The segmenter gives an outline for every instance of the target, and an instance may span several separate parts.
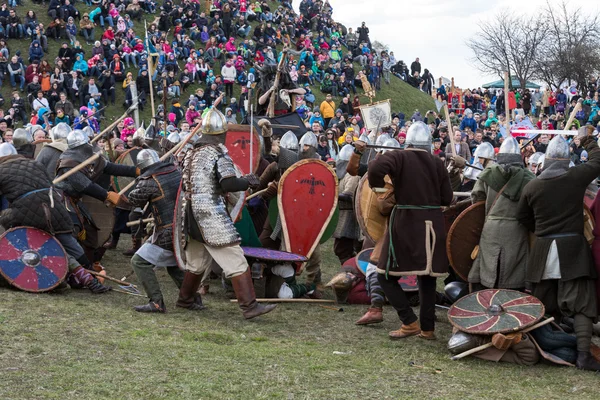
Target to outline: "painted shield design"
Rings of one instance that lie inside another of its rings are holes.
[[[518,291],[502,289],[487,289],[467,295],[453,304],[448,312],[448,318],[452,325],[462,331],[473,334],[479,334],[492,335],[496,333],[507,333],[519,331],[535,324],[544,316],[545,308],[541,301],[535,297]]]
[[[66,277],[68,270],[68,263],[65,251],[59,241],[46,232],[35,228],[25,227],[17,227],[9,230],[0,236],[0,274],[13,286],[27,292],[42,292],[51,290],[60,284]]]
[[[122,153],[115,161],[116,164],[131,166],[135,166],[137,154],[142,150],[140,147],[135,147]],[[130,177],[116,176],[111,176],[111,183],[117,193],[120,191],[132,182],[135,178]],[[127,196],[129,193],[135,186],[134,185],[125,195]]]
[[[278,205],[286,249],[293,253],[302,255],[309,258],[318,244],[335,212],[338,199],[338,181],[335,172],[328,164],[316,159],[301,160],[288,169],[281,178],[278,187]]]
[[[174,254],[178,264],[181,269],[185,269],[186,262],[185,251],[184,252],[187,241],[184,230],[184,217],[182,207],[184,194],[182,191],[182,185],[180,185],[174,212],[173,227],[173,242]]]
[[[364,235],[374,243],[383,237],[387,225],[388,217],[381,214],[378,207],[378,197],[383,193],[376,193],[369,187],[367,174],[361,178],[357,188],[355,204],[355,212],[360,228]],[[385,189],[393,189],[388,177],[386,177]]]
[[[272,261],[289,263],[298,262],[303,263],[309,260],[305,257],[300,255],[282,251],[273,250],[265,248],[249,247],[242,247],[245,257],[250,258],[263,260],[268,261]]]
[[[249,125],[237,125],[228,125],[228,130],[226,134],[225,145],[231,158],[240,169],[243,175],[254,173],[257,169],[260,162],[261,149],[262,145],[260,136],[255,129],[251,135]],[[252,157],[252,167],[250,163]]]
[[[472,267],[474,259],[472,257],[473,251],[479,243],[485,220],[485,202],[484,201],[473,204],[463,211],[456,219],[452,225],[447,235],[446,246],[449,262],[453,269],[463,280],[467,281],[469,273]]]
[[[90,196],[84,195],[81,200],[85,208],[92,218],[95,225],[99,228],[98,237],[98,245],[100,246],[104,243],[109,240],[114,226],[115,217],[113,208],[107,206],[102,202]]]

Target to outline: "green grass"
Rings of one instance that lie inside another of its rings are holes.
[[[306,304],[281,305],[273,312],[256,320],[244,321],[236,305],[228,301],[216,281],[211,282],[211,293],[203,299],[208,308],[201,312],[184,311],[174,307],[177,294],[174,284],[162,269],[159,275],[169,313],[161,315],[146,315],[133,312],[132,306],[144,303],[145,299],[118,293],[94,296],[87,291],[71,290],[62,295],[41,294],[35,295],[4,288],[0,290],[0,399],[394,399],[422,398],[433,399],[468,399],[597,398],[597,375],[572,369],[541,365],[530,367],[488,362],[470,358],[460,361],[451,361],[445,345],[452,329],[443,312],[438,311],[437,341],[424,341],[415,337],[393,343],[387,337],[387,331],[399,328],[398,318],[390,307],[385,308],[383,324],[371,327],[359,327],[354,325],[367,306],[345,306],[341,313]],[[128,262],[119,252],[130,244],[122,240],[118,251],[108,251],[104,263],[111,275],[119,278],[130,272]],[[330,278],[339,268],[328,242],[322,269],[326,279]]]
[[[408,119],[417,108],[424,115],[427,110],[435,109],[435,104],[431,97],[405,83],[392,75],[390,86],[382,82],[381,87],[373,101],[379,101],[391,99],[392,108],[393,112],[404,112]],[[112,121],[121,116],[124,110],[123,104],[125,95],[122,83],[116,82],[116,105],[108,107],[105,111],[106,120],[102,124],[105,128]],[[39,21],[47,26],[51,19],[46,14],[47,6],[38,5],[29,0],[23,0],[24,5],[17,8],[18,14],[22,19],[29,9],[35,11]],[[21,50],[25,62],[28,54],[29,41],[11,39],[7,41],[12,56],[17,49]],[[49,38],[48,45],[48,52],[45,57],[52,66],[63,40],[55,41]],[[10,103],[12,88],[7,77],[0,91],[9,105]],[[152,116],[149,95],[144,112],[140,112],[140,121],[149,122]],[[315,106],[319,104],[325,99],[325,95],[319,91],[318,81],[311,88],[316,98]],[[134,21],[134,30],[140,37],[144,38],[144,26],[143,22]],[[182,95],[182,99],[187,99],[197,88],[206,85],[193,84]],[[78,36],[81,45],[86,51],[86,59],[90,57],[92,46],[87,45],[83,37]],[[87,7],[84,3],[76,2],[76,7],[82,13],[91,11],[94,7]],[[100,41],[103,31],[99,25],[95,28],[95,39]],[[145,18],[149,25],[158,14],[145,14]],[[164,100],[155,93],[154,103],[156,108]],[[234,96],[239,99],[240,93],[240,85],[235,85]],[[368,98],[361,94],[361,104],[368,104]],[[273,10],[280,4],[275,1],[269,1]],[[126,70],[132,72],[135,78],[138,71],[132,67]],[[171,100],[167,99],[167,110],[171,105]],[[218,64],[214,71],[220,71],[221,66]],[[256,22],[252,22],[252,33]],[[181,70],[185,63],[180,62]],[[363,94],[362,90],[358,88],[358,93]],[[358,63],[354,67],[358,72]],[[336,103],[341,99],[337,98]],[[172,39],[172,34],[168,37]]]

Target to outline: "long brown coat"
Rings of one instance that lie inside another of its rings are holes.
[[[423,150],[412,148],[389,152],[380,156],[369,164],[368,176],[371,187],[384,187],[384,176],[389,175],[392,180],[397,205],[406,207],[395,209],[391,217],[391,233],[394,257],[387,257],[390,248],[390,231],[386,233],[377,272],[394,276],[418,275],[440,276],[448,272],[448,261],[445,249],[446,234],[441,206],[446,206],[451,203],[453,195],[447,171],[440,159]]]

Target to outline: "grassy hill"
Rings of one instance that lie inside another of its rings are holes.
[[[382,82],[382,87],[373,101],[379,101],[387,99],[391,99],[392,108],[393,112],[403,112],[409,117],[418,108],[422,113],[435,107],[433,99],[429,96],[405,83],[392,75],[390,86]],[[47,26],[51,19],[47,15],[47,6],[36,4],[29,0],[23,0],[23,5],[17,8],[19,17],[23,18],[27,11],[31,9],[35,12],[40,22]],[[105,112],[106,121],[102,125],[107,126],[109,122],[120,116],[123,112],[124,91],[121,83],[117,83],[116,92],[116,105],[108,107]],[[30,41],[9,39],[8,44],[12,56],[16,50],[21,50],[22,56],[26,60]],[[53,65],[62,41],[48,40],[48,52],[45,58]],[[6,100],[6,104],[9,105],[11,96],[11,87],[7,76],[0,91]],[[151,117],[150,101],[148,98],[148,106],[140,115],[140,121],[149,121]],[[318,85],[313,85],[312,90],[316,97],[316,105],[324,100],[324,94],[320,92]],[[139,37],[144,37],[144,23],[135,21],[134,30]],[[86,58],[90,58],[92,46],[86,45],[84,38],[79,36],[79,40],[86,53]],[[82,13],[91,11],[94,7],[89,7],[78,1],[75,6]],[[195,84],[188,88],[186,92],[181,95],[185,98],[201,85]],[[100,40],[103,31],[99,25],[95,31],[95,39]],[[234,90],[234,97],[239,97],[241,88],[237,84]],[[145,18],[149,23],[153,21],[156,15],[146,14]],[[280,3],[276,1],[269,1],[271,8],[276,9]],[[155,108],[163,101],[155,94]],[[368,104],[368,98],[361,95],[361,104]],[[127,70],[137,76],[137,71],[133,67]],[[214,71],[220,71],[221,65],[216,65]],[[252,22],[252,32],[257,22]],[[168,100],[166,108],[170,107],[170,100]],[[358,93],[363,94],[362,90],[358,88]]]

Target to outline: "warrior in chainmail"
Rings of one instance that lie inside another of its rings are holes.
[[[60,195],[52,189],[52,184],[42,165],[35,161],[17,154],[16,150],[10,143],[2,143],[0,147],[0,193],[8,202],[8,206],[0,215],[0,224],[6,229],[22,226],[34,227],[45,231],[55,236],[61,243],[68,255],[69,276],[68,281],[73,288],[87,287],[94,293],[103,293],[111,289],[104,286],[84,268],[91,268],[91,264],[81,247],[72,235],[73,225],[68,213],[61,201]]]
[[[89,259],[96,263],[95,268],[101,268],[99,262],[104,250],[98,242],[98,228],[92,216],[81,202],[82,195],[87,195],[111,205],[125,208],[129,207],[126,197],[105,189],[97,183],[103,174],[109,175],[134,177],[138,175],[136,167],[115,164],[106,161],[104,157],[100,156],[91,164],[60,182],[55,186],[64,193],[64,203],[75,226],[75,235],[86,252]],[[60,156],[57,167],[57,176],[61,176],[94,155],[94,148],[90,145],[88,137],[80,130],[74,130],[67,136],[68,149]]]
[[[213,260],[222,268],[225,276],[231,280],[241,310],[246,320],[270,312],[276,305],[262,305],[257,302],[248,263],[240,246],[241,239],[227,210],[225,198],[227,193],[244,191],[251,187],[256,188],[259,182],[257,177],[253,174],[242,177],[237,177],[235,166],[224,145],[227,126],[225,116],[213,107],[203,118],[201,129],[202,137],[194,144],[194,148],[186,153],[184,160],[182,188],[185,200],[180,203],[185,232],[186,243],[175,244],[185,247],[186,266],[185,277],[179,295],[179,304],[192,304],[195,300],[203,272],[211,266]]]
[[[334,252],[339,259],[342,265],[349,259],[356,255],[356,250],[360,250],[361,244],[359,241],[361,235],[353,204],[360,177],[351,175],[346,172],[347,165],[354,150],[353,146],[345,145],[340,152],[336,164],[336,173],[339,180],[338,189],[338,196],[339,218],[335,232],[333,233],[334,241]]]
[[[59,158],[68,147],[67,142],[67,137],[71,130],[70,126],[65,123],[58,123],[51,131],[52,143],[46,143],[37,156],[36,160],[45,167],[47,173],[50,178],[54,179],[56,172],[56,168]]]
[[[154,231],[152,235],[137,251],[131,260],[132,267],[143,286],[150,301],[147,305],[137,306],[133,309],[139,312],[157,312],[164,313],[166,309],[154,267],[165,267],[167,271],[177,286],[181,288],[184,278],[184,272],[179,269],[174,255],[172,238],[173,230],[173,211],[175,207],[178,190],[181,182],[181,172],[171,163],[161,162],[157,152],[151,149],[144,149],[137,154],[136,166],[141,170],[141,174],[134,189],[129,193],[128,197],[131,205],[135,207],[144,207],[147,203],[154,218]],[[189,303],[178,301],[176,306],[193,309],[203,309],[202,303],[199,295],[191,298]]]

